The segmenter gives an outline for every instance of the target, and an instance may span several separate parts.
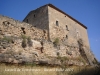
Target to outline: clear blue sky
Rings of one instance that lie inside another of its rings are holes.
[[[91,49],[94,54],[99,61],[100,61],[100,0],[0,0],[0,14],[3,15],[14,18],[14,19],[22,21],[28,13],[28,12],[37,8],[46,4],[50,3],[54,5],[68,14],[82,23],[86,26],[88,27],[88,35]]]

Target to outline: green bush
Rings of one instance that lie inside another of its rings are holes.
[[[79,46],[83,46],[84,44],[82,39],[80,39],[82,38],[78,39],[78,41],[77,41],[79,45]]]
[[[27,47],[27,43],[30,48],[33,44],[33,43],[31,39],[32,38],[25,35],[21,35],[22,39],[23,39],[22,42],[22,46],[23,48]]]
[[[22,39],[27,39],[27,36],[25,35],[21,35]]]
[[[23,39],[22,42],[22,46],[23,48],[27,47],[26,39]]]
[[[30,48],[33,44],[32,39],[31,41],[31,37],[28,37],[27,40],[28,46],[30,46]]]
[[[59,45],[59,38],[56,38],[53,43],[55,47],[56,46]]]
[[[32,67],[36,66],[36,63],[27,63],[29,62],[22,64],[26,66],[31,66]]]
[[[3,36],[5,37],[0,40],[5,41],[7,41],[9,43],[14,43],[13,38],[10,36]]]

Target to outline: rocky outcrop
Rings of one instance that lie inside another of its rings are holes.
[[[63,64],[61,62],[61,60],[63,60],[63,58],[67,58],[68,59],[64,60],[64,63],[65,61],[67,66],[67,64],[71,65],[69,64],[76,65],[83,65],[83,64],[80,60],[76,59],[74,62],[73,59],[74,58],[78,58],[73,54],[71,57],[69,54],[66,54],[66,51],[63,50],[64,47],[62,46],[60,46],[61,48],[59,51],[58,48],[54,47],[54,44],[52,42],[46,41],[42,41],[42,42],[31,39],[32,45],[30,46],[28,46],[28,43],[26,43],[26,47],[23,48],[22,45],[22,40],[24,39],[20,38],[22,39],[16,39],[16,41],[14,38],[16,37],[13,37],[11,38],[15,40],[13,42],[12,41],[8,42],[7,39],[1,39],[0,47],[1,45],[0,52],[0,62],[11,63],[21,64],[22,63],[33,63],[40,64],[44,65],[42,64],[55,65],[59,65]],[[58,52],[59,54],[59,55],[57,54]],[[72,56],[74,57],[72,59]],[[25,41],[27,42],[27,40]]]

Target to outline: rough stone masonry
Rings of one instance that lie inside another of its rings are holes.
[[[27,63],[43,64],[54,65],[62,65],[64,61],[65,63],[65,65],[92,65],[96,63],[97,61],[95,57],[92,53],[90,49],[87,32],[87,27],[70,16],[53,5],[52,4],[48,4],[30,12],[25,18],[23,21],[23,22],[18,21],[8,17],[0,15],[0,62],[9,63],[18,63],[16,64]]]

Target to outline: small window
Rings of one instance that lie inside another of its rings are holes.
[[[67,24],[66,26],[66,30],[69,31]]]
[[[66,35],[67,40],[68,38],[68,36]]]
[[[34,19],[36,17],[34,13]]]
[[[56,22],[56,26],[59,26],[59,22],[57,20]]]
[[[28,19],[26,20],[27,22],[28,24]]]

